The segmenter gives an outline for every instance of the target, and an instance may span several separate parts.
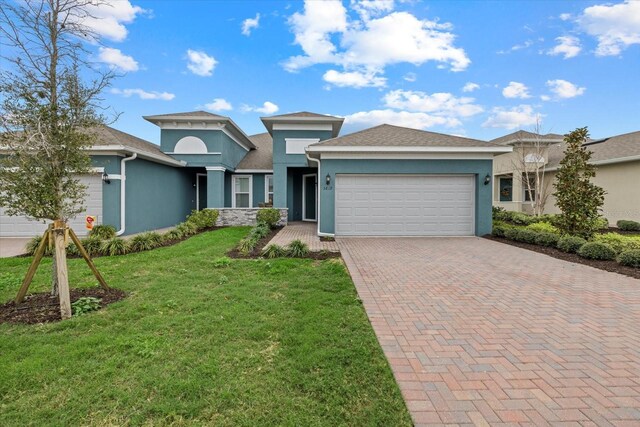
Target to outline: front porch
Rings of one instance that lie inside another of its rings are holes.
[[[337,241],[321,241],[317,234],[317,223],[297,221],[299,222],[292,222],[287,225],[279,232],[272,239],[268,244],[275,244],[282,247],[286,246],[295,240],[299,240],[308,245],[310,251],[315,252],[323,251],[334,252],[339,252]]]

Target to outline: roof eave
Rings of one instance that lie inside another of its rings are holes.
[[[136,153],[141,158],[172,166],[182,167],[186,166],[187,162],[174,159],[167,155],[157,154],[120,145],[102,145],[98,146],[92,146],[87,151],[91,154],[104,154],[104,152],[112,152],[132,154]]]
[[[332,126],[332,138],[337,137],[345,119],[340,117],[334,117],[330,116],[324,117],[302,117],[281,116],[277,117],[260,117],[260,119],[267,130],[269,134],[273,135],[273,123],[286,123],[309,124],[330,123]]]
[[[467,146],[463,147],[447,146],[352,146],[310,145],[306,150],[310,153],[373,153],[377,152],[388,153],[466,153],[490,153],[499,154],[508,153],[513,151],[513,147],[495,146],[482,147],[478,146]]]

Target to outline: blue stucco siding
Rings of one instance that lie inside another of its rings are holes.
[[[332,160],[322,160],[320,174],[320,191],[321,203],[320,210],[320,232],[331,234],[335,233],[335,180],[336,174],[470,174],[475,175],[476,198],[475,203],[475,225],[476,235],[480,236],[490,233],[492,228],[492,185],[484,185],[485,175],[492,175],[492,160],[363,160],[330,159]],[[331,185],[327,187],[323,179],[328,173],[331,177]]]
[[[193,154],[171,154],[175,159],[187,161],[188,166],[223,166],[229,169],[234,169],[248,151],[239,145],[225,133],[220,130],[211,129],[205,130],[173,129],[163,129],[161,132],[161,150],[168,153],[173,153],[176,145],[179,140],[187,136],[193,136],[202,140],[205,144],[209,154],[191,155]],[[221,153],[219,154],[210,154],[212,153]]]
[[[195,171],[191,169],[164,165],[140,159],[136,159],[127,163],[126,168],[126,224],[125,234],[135,233],[172,226],[185,220],[187,216],[195,207]]]
[[[322,141],[331,138],[332,131],[324,131],[278,130],[273,132],[273,158],[274,192],[274,207],[285,208],[289,208],[289,220],[295,220],[296,216],[295,211],[295,204],[296,196],[291,192],[294,191],[293,184],[288,172],[288,168],[305,168],[309,166],[308,160],[304,154],[286,154],[286,138],[313,138]]]
[[[102,187],[102,217],[98,219],[99,223],[113,226],[118,230],[120,227],[120,181],[114,179],[108,184],[103,182]],[[120,174],[120,160],[123,158],[115,155],[107,156],[91,156],[92,167],[103,167],[106,174],[116,175]]]

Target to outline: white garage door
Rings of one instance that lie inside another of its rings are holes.
[[[78,235],[86,235],[87,231],[85,228],[85,215],[93,215],[98,217],[98,224],[102,223],[102,178],[100,174],[81,176],[81,181],[88,186],[87,191],[88,195],[85,204],[86,212],[79,215],[70,221],[70,225]],[[23,217],[9,216],[5,214],[4,210],[0,206],[0,237],[32,237],[36,235],[41,235],[46,229],[48,225]]]
[[[346,236],[350,235],[393,236],[466,236],[474,234],[474,201],[475,197],[474,176],[467,175],[337,175],[335,203],[336,235]]]

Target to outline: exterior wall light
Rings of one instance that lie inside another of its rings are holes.
[[[111,182],[109,178],[109,175],[105,172],[103,172],[102,177],[102,179],[103,183],[108,184],[112,183]]]
[[[325,178],[326,182],[326,185],[329,186],[331,182],[331,178],[330,174],[327,174]]]
[[[491,181],[491,176],[488,174],[487,174],[484,179],[484,185],[488,185]]]

